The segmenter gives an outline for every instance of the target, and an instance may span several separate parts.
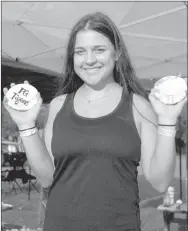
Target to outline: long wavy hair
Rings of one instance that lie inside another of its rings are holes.
[[[115,64],[114,71],[114,80],[129,91],[141,96],[148,100],[148,94],[137,77],[133,67],[126,47],[123,39],[118,29],[113,21],[106,15],[97,11],[96,13],[89,14],[83,17],[76,23],[71,32],[67,46],[65,59],[64,72],[64,76],[58,84],[59,88],[57,92],[56,96],[69,93],[76,92],[79,87],[84,83],[82,79],[75,73],[73,60],[75,43],[76,41],[76,36],[79,31],[88,30],[93,30],[98,32],[104,35],[110,40],[113,45],[115,50],[119,52],[119,58]]]

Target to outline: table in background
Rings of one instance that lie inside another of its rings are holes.
[[[164,226],[164,231],[170,231],[170,225],[173,221],[174,217],[174,215],[178,213],[182,213],[186,215],[186,219],[188,219],[188,208],[187,203],[183,203],[180,207],[181,208],[177,208],[175,204],[171,206],[167,207],[163,205],[164,204],[158,206],[158,210],[162,211],[163,212]]]

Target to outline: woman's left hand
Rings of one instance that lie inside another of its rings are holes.
[[[184,106],[187,101],[187,96],[178,103],[174,105],[167,105],[159,101],[155,96],[155,91],[156,90],[152,89],[149,95],[149,99],[154,110],[158,117],[158,121],[161,122],[168,123],[176,123],[179,116]]]

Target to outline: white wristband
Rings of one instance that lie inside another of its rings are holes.
[[[163,136],[174,137],[176,136],[176,131],[178,130],[172,130],[161,127],[158,127],[158,134]]]
[[[25,137],[33,135],[38,132],[38,131],[37,127],[35,127],[24,131],[20,131],[20,135],[21,137]]]

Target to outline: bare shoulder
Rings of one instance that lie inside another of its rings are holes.
[[[157,116],[149,100],[147,100],[141,96],[136,94],[133,94],[133,103],[136,110],[135,110],[138,115],[138,117],[141,123],[151,122],[152,123],[156,125],[157,123]]]
[[[67,94],[62,94],[64,95],[60,95],[56,97],[50,102],[50,106],[52,106],[64,103],[64,102],[66,98]]]
[[[44,131],[44,139],[47,149],[49,153],[53,160],[53,156],[51,148],[51,142],[53,134],[53,125],[55,118],[57,114],[63,106],[66,99],[67,94],[65,94],[54,98],[50,103],[49,108],[48,118]]]
[[[53,121],[59,111],[63,106],[66,99],[67,94],[64,94],[56,97],[50,102],[49,109],[47,124],[48,125],[49,123],[53,123]]]
[[[67,94],[63,94],[63,95],[58,96],[53,99],[50,103],[49,107],[49,111],[50,115],[52,112],[53,114],[58,112],[63,105],[66,99]]]

